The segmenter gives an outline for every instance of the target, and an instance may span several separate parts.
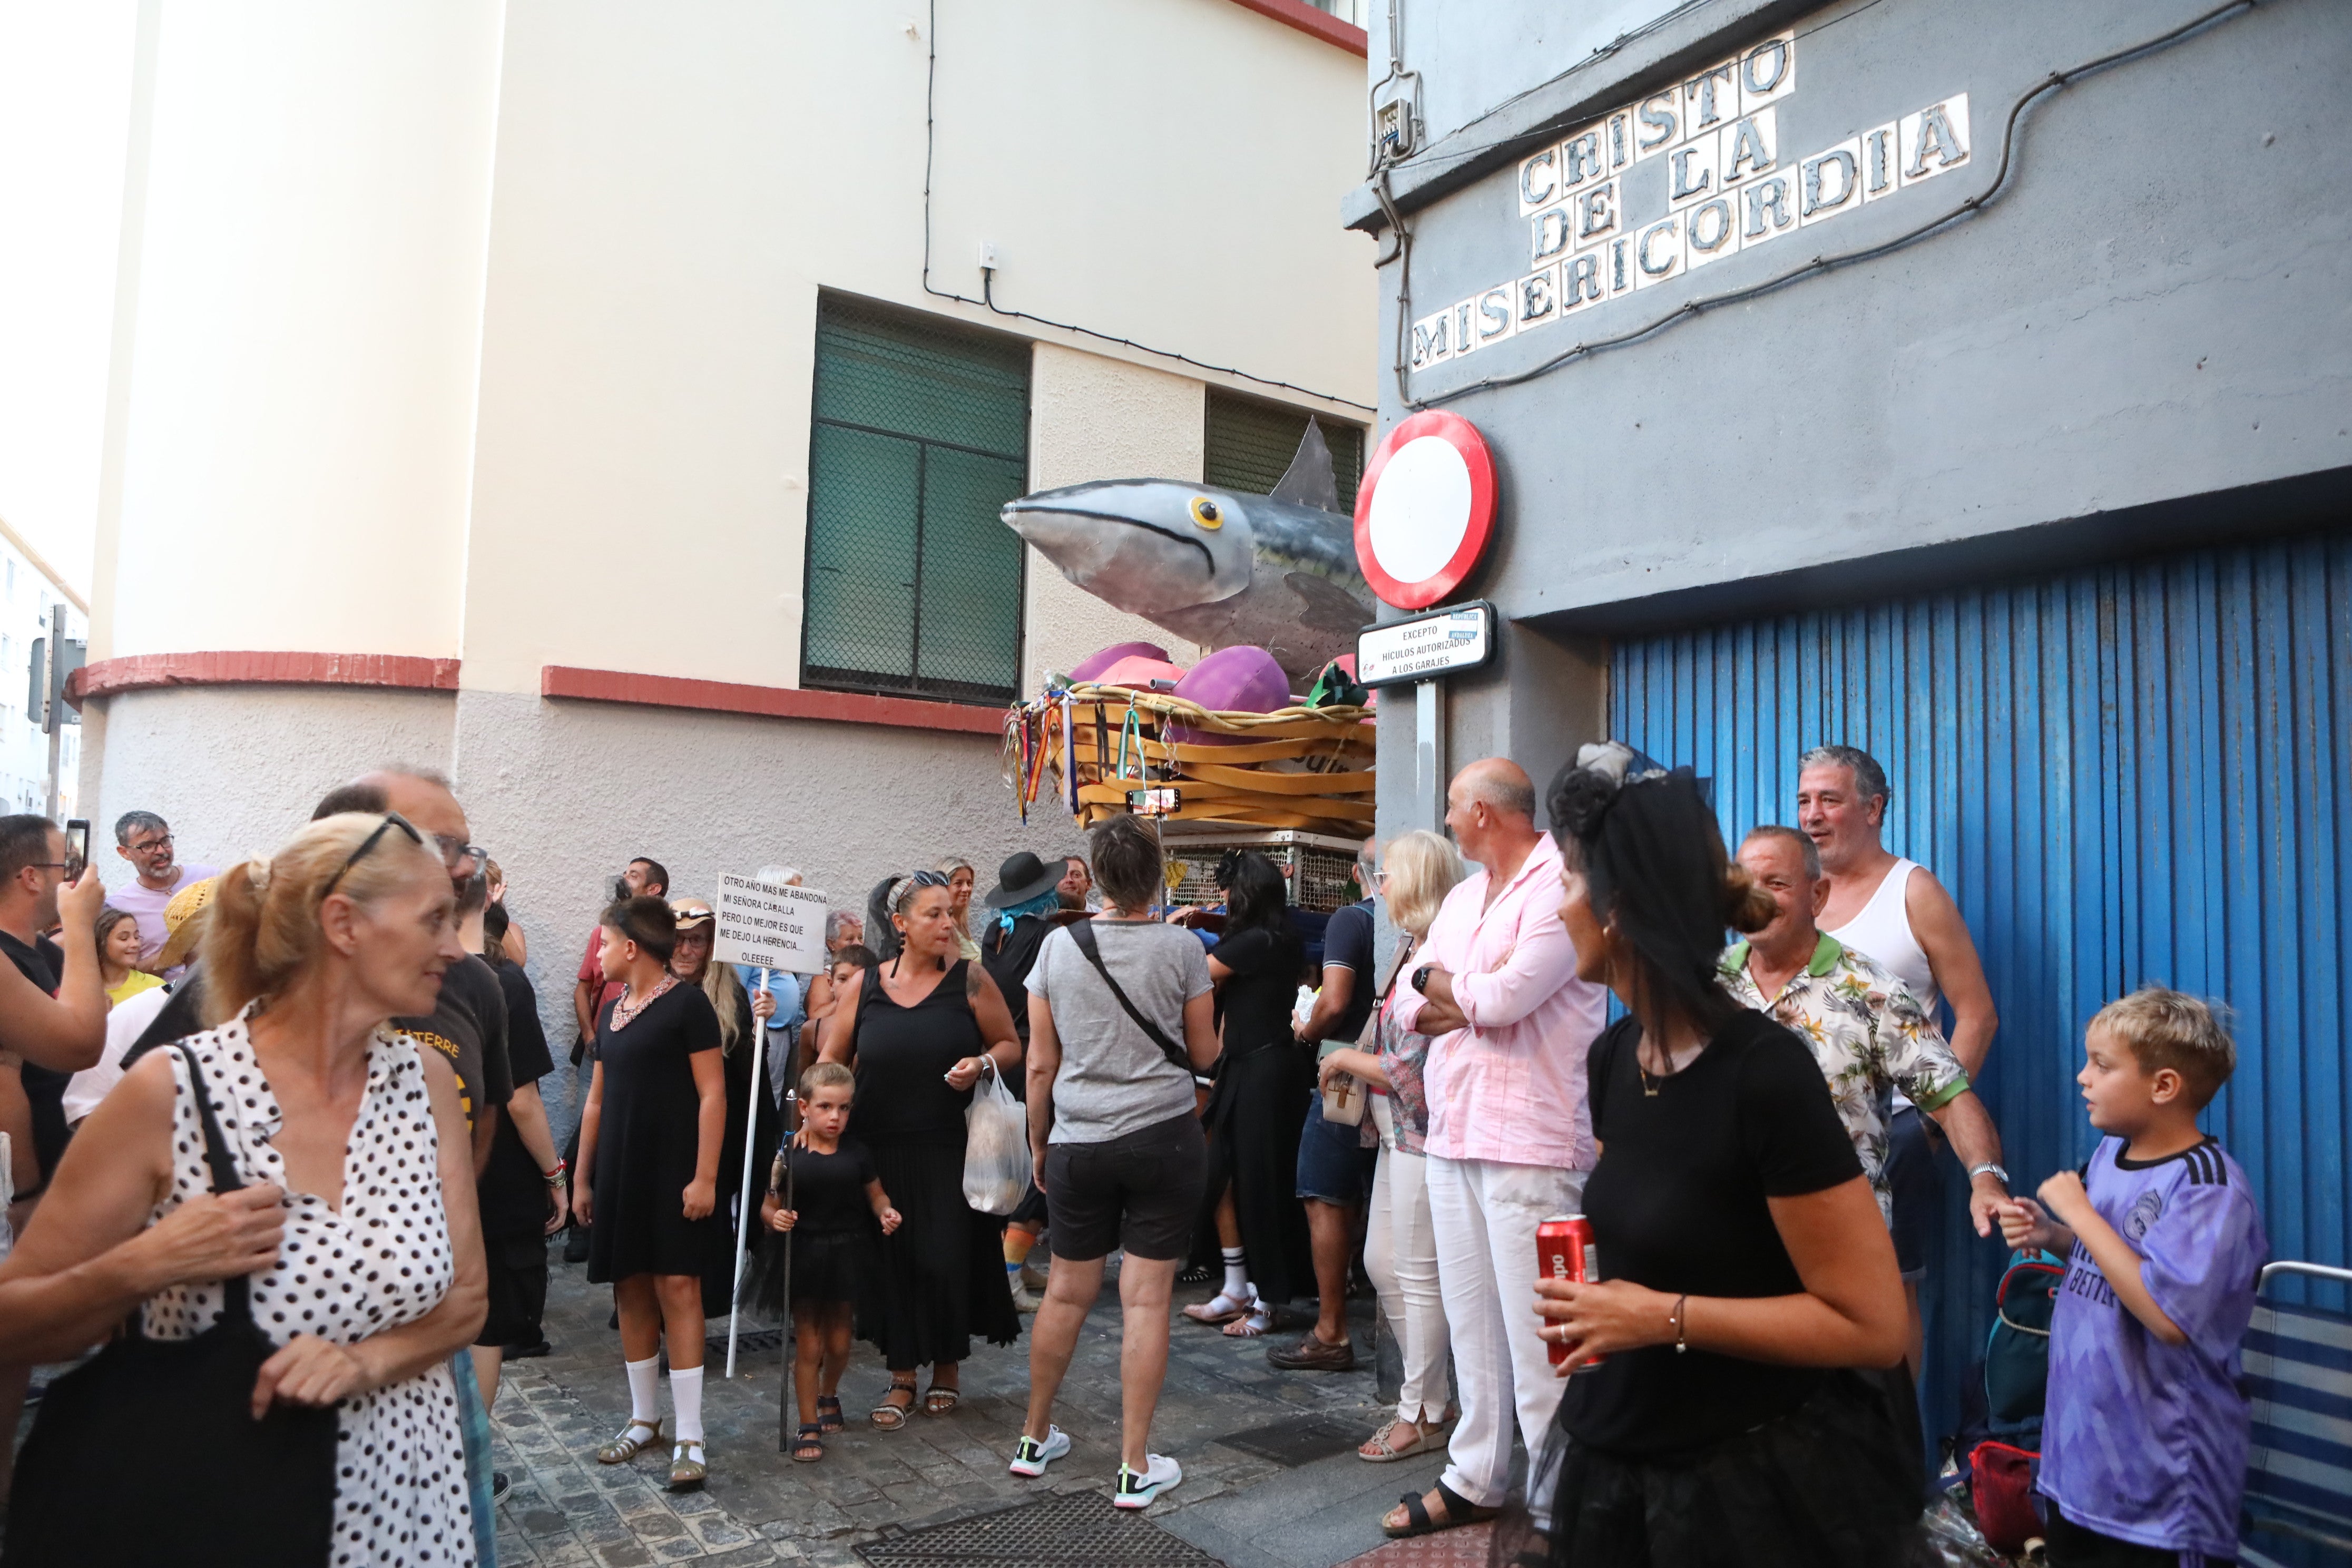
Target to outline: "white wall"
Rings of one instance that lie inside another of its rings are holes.
[[[99,540],[100,563],[95,657],[234,647],[456,655],[501,9],[496,0],[412,0],[399,6],[316,5],[300,0],[222,0],[204,5],[160,7],[142,245],[122,320],[131,326],[118,524]]]
[[[0,0],[0,223],[13,238],[0,248],[0,514],[86,595],[90,583],[131,86],[136,0]]]
[[[505,50],[465,647],[467,688],[531,692],[548,662],[786,686],[798,683],[814,324],[820,289],[835,289],[1173,370],[1181,368],[923,293],[926,9],[894,2],[785,7],[741,0],[658,10],[623,0],[513,0]],[[939,0],[933,284],[977,297],[979,242],[998,246],[1000,303],[1369,403],[1373,359],[1370,242],[1337,228],[1337,201],[1360,174],[1361,60],[1223,0]],[[1097,415],[1051,393],[1041,371],[1035,453],[1075,479],[1118,471],[1074,455],[1083,440],[1114,428],[1121,453],[1199,472],[1199,387]],[[1049,585],[1036,588],[1049,627],[1063,618]],[[1067,419],[1083,427],[1059,444],[1047,425]]]
[[[445,771],[452,764],[452,694],[368,689],[231,686],[132,691],[87,705],[94,830],[95,840],[110,843],[111,822],[129,809],[154,811],[171,821],[183,863],[223,865],[253,854],[270,854],[307,821],[320,796],[336,784],[390,762]],[[101,853],[102,875],[113,881],[128,868]]]

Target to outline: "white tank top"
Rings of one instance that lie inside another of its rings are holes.
[[[1905,900],[1909,874],[1920,868],[1915,861],[1898,858],[1864,908],[1846,925],[1824,930],[1843,945],[1864,953],[1904,982],[1931,1017],[1939,1002],[1939,992],[1927,956],[1913,934]]]

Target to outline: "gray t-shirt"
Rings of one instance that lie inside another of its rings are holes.
[[[1194,1085],[1191,1072],[1180,1068],[1130,1019],[1065,927],[1053,931],[1042,946],[1026,983],[1029,994],[1048,1001],[1062,1054],[1054,1087],[1053,1143],[1100,1143],[1155,1125],[1194,1109]],[[1181,1047],[1185,1043],[1182,1016],[1185,1003],[1212,990],[1204,949],[1189,931],[1159,922],[1091,921],[1105,964],[1134,1006]]]

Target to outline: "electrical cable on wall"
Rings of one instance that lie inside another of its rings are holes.
[[[1410,411],[1434,407],[1475,394],[1525,384],[1591,354],[1639,342],[1720,306],[1741,302],[1833,268],[1874,259],[1917,241],[1990,205],[2005,192],[2015,162],[2017,128],[2023,111],[2039,98],[2105,68],[2158,52],[2236,13],[2252,11],[2260,0],[2230,0],[2164,33],[2063,71],[2053,72],[2017,99],[2006,116],[1997,172],[1988,188],[1933,218],[1885,241],[1843,252],[1827,254],[1757,283],[1689,300],[1663,317],[1611,337],[1581,342],[1525,370],[1482,379],[1423,398],[1415,398],[1407,388],[1407,337],[1411,318],[1411,234],[1390,190],[1388,167],[1381,168],[1371,188],[1396,238],[1396,258],[1401,268],[1391,369],[1401,404]]]
[[[921,283],[924,292],[933,297],[982,308],[997,315],[1076,334],[1188,365],[1203,371],[1289,392],[1374,415],[1377,409],[1349,398],[1230,367],[1210,363],[1178,352],[1152,347],[1128,338],[1002,306],[992,300],[992,268],[982,267],[983,296],[975,299],[934,287],[931,281],[931,199],[933,163],[935,154],[936,19],[938,0],[929,0],[926,96],[926,154],[923,196],[923,247]]]

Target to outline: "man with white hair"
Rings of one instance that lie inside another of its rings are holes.
[[[1449,786],[1445,824],[1475,872],[1449,892],[1424,942],[1419,965],[1392,992],[1392,1016],[1402,1028],[1432,1037],[1423,1079],[1429,1107],[1426,1182],[1462,1410],[1444,1472],[1430,1493],[1407,1499],[1382,1521],[1391,1535],[1420,1534],[1491,1517],[1506,1499],[1512,1458],[1507,1418],[1514,1408],[1528,1453],[1539,1454],[1565,1384],[1551,1369],[1533,1310],[1536,1227],[1549,1215],[1580,1210],[1585,1180],[1597,1160],[1587,1101],[1586,1052],[1605,1022],[1604,990],[1577,978],[1578,952],[1560,920],[1564,862],[1553,838],[1534,826],[1535,789],[1524,770],[1507,759],[1488,758],[1464,767]],[[1530,1496],[1529,1504],[1540,1516],[1549,1500]]]

